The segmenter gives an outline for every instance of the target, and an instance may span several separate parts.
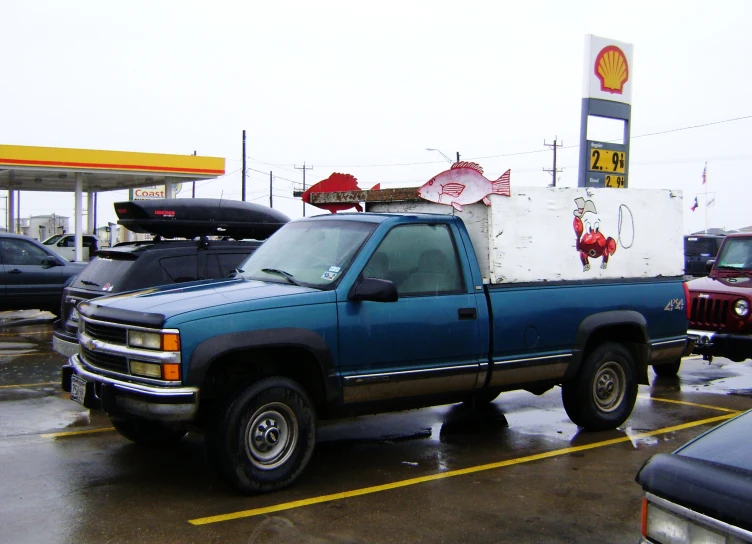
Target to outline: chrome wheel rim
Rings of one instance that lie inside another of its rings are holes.
[[[593,382],[593,398],[599,410],[606,412],[611,412],[615,410],[620,406],[625,394],[626,377],[622,368],[618,363],[611,361],[602,365],[599,369]]]
[[[254,466],[263,470],[273,470],[287,461],[294,451],[298,441],[299,431],[297,419],[290,407],[281,403],[275,402],[266,404],[258,408],[250,418],[245,431],[245,441],[246,453]]]

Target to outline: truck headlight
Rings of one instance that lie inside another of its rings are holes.
[[[133,375],[170,381],[180,381],[181,377],[180,365],[172,363],[161,364],[135,360],[129,360],[130,373]]]
[[[128,347],[134,347],[154,350],[171,351],[179,351],[180,347],[179,335],[176,333],[169,333],[138,331],[130,330],[128,333]]]
[[[738,299],[734,304],[734,311],[738,316],[743,317],[747,316],[749,314],[750,306],[748,301],[744,299]]]

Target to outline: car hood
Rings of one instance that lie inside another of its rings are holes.
[[[331,293],[307,287],[237,278],[179,285],[165,286],[100,297],[88,303],[89,309],[82,308],[85,314],[122,321],[137,321],[137,315],[151,314],[149,321],[159,316],[162,322],[172,318],[199,310],[205,315],[213,313],[211,308],[221,308],[222,313],[231,305],[233,311],[248,311],[286,306],[301,303],[298,296]]]
[[[748,275],[728,275],[719,277],[705,277],[692,280],[688,282],[689,289],[694,292],[730,294],[734,293],[752,296],[752,278]]]

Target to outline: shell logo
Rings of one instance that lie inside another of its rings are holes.
[[[597,56],[595,61],[594,72],[601,83],[601,91],[617,94],[622,94],[625,84],[628,80],[629,74],[629,68],[626,56],[618,46],[610,45],[601,50]]]

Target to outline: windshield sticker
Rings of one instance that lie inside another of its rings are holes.
[[[330,266],[328,270],[329,272],[338,273],[341,271],[341,267],[335,266]]]
[[[102,287],[102,291],[111,292],[114,286],[112,284],[108,283],[107,283]]]
[[[338,273],[330,271],[326,271],[322,276],[321,278],[325,280],[332,281],[336,278]],[[332,267],[335,268],[337,267]]]

